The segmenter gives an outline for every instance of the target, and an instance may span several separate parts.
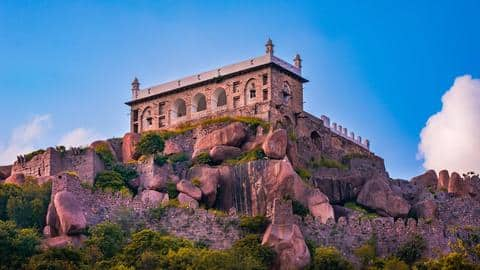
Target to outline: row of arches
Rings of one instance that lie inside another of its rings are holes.
[[[219,88],[214,91],[211,101],[211,108],[221,108],[227,105],[227,97],[226,92],[223,88]],[[192,100],[191,111],[194,113],[204,111],[207,109],[207,100],[206,96],[202,93],[198,93],[193,96]],[[184,99],[179,98],[174,101],[172,108],[172,111],[174,118],[179,118],[185,116],[187,112],[187,108],[186,103]]]

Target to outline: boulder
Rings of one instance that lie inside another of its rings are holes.
[[[65,248],[67,247],[78,248],[82,247],[87,238],[86,236],[82,235],[77,235],[73,236],[61,235],[63,236],[59,236],[45,239],[42,243],[42,247],[43,249],[52,248]]]
[[[198,179],[200,182],[200,187],[199,187],[202,192],[203,197],[208,207],[212,207],[215,203],[217,192],[218,185],[220,180],[220,175],[218,169],[205,166],[197,166],[199,167],[194,167],[190,170],[189,175],[190,180],[194,179]]]
[[[126,133],[123,138],[122,145],[122,152],[123,162],[126,163],[130,161],[134,160],[136,145],[139,141],[140,139],[140,135],[136,133],[133,133],[129,132],[131,133]]]
[[[463,179],[458,173],[454,172],[453,171],[449,179],[448,190],[449,193],[452,193],[458,196],[468,196],[473,192],[473,188],[470,184],[470,178],[466,176],[466,179]]]
[[[178,198],[178,200],[181,206],[185,206],[192,209],[195,209],[199,207],[199,205],[198,201],[184,193],[179,193]]]
[[[241,149],[233,146],[219,145],[220,146],[215,146],[209,151],[209,155],[212,160],[219,162],[237,157],[241,154]]]
[[[10,175],[4,182],[4,184],[11,184],[20,186],[20,185],[24,184],[25,180],[25,175],[22,173],[17,173]]]
[[[428,171],[421,175],[415,177],[411,179],[411,183],[421,188],[436,188],[438,181],[438,179],[435,171],[433,170],[428,170]]]
[[[288,140],[287,139],[287,133],[285,129],[278,129],[270,132],[267,136],[262,146],[263,150],[265,153],[269,158],[278,159],[282,159],[285,157],[286,153]]]
[[[192,182],[186,180],[182,180],[176,184],[177,190],[189,196],[198,201],[200,200],[202,195],[202,191],[199,188],[192,184]]]
[[[255,136],[253,136],[246,142],[242,145],[242,151],[250,151],[259,148],[261,148],[265,140],[266,136],[267,135],[259,134]]]
[[[450,178],[448,170],[442,170],[439,172],[437,188],[440,190],[442,190],[447,191],[448,189],[449,182],[449,178]]]
[[[58,218],[55,208],[54,203],[50,201],[48,208],[46,218],[46,227],[50,227],[46,230],[46,232],[44,228],[44,234],[45,232],[49,233],[49,237],[53,237],[58,235],[58,229],[60,228],[60,224]]]
[[[80,203],[78,199],[74,195],[74,194],[68,191],[61,191],[56,193],[54,197],[54,205],[55,209],[58,219],[59,227],[57,229],[61,235],[73,235],[78,234],[82,232],[86,229],[87,222]]]
[[[429,219],[433,219],[436,218],[437,214],[437,209],[438,209],[437,205],[433,200],[427,199],[422,201],[415,204],[412,208],[413,213],[419,218]]]
[[[293,217],[291,201],[283,201],[283,199],[275,199],[274,206],[272,224],[269,225],[262,239],[262,244],[273,248],[277,254],[274,264],[272,269],[302,269],[310,263],[310,254],[302,233],[297,225],[293,223],[294,218]]]
[[[11,175],[12,167],[12,165],[9,165],[5,166],[0,166],[0,180],[3,180],[7,178]]]
[[[161,191],[161,190],[165,189],[167,181],[168,181],[171,174],[173,170],[170,164],[165,164],[160,167],[154,164],[153,156],[143,162],[137,165],[137,170],[139,174],[139,181],[140,189],[145,189]]]
[[[400,196],[394,193],[389,186],[388,181],[389,180],[378,177],[367,182],[362,188],[357,198],[357,202],[362,205],[372,209],[376,210],[377,213],[394,217],[405,217],[409,213],[410,207],[409,203],[404,199]]]
[[[199,152],[205,151],[209,151],[213,147],[219,145],[225,145],[238,147],[243,143],[247,136],[247,132],[245,124],[238,122],[234,122],[222,128],[215,130],[200,138],[195,142],[193,155],[191,155],[195,157]]]
[[[169,202],[169,197],[167,193],[162,193],[157,191],[151,190],[145,190],[141,193],[140,197],[141,201],[145,204],[153,206],[157,206],[160,204],[165,205]]]
[[[327,196],[323,194],[320,190],[316,189],[313,189],[307,200],[308,204],[308,207],[311,214],[318,219],[323,223],[326,223],[328,219],[334,219],[334,210],[332,206],[329,202],[329,200]]]
[[[168,155],[181,153],[184,151],[182,147],[177,143],[170,139],[166,141],[165,140],[165,144],[163,152],[164,155]]]

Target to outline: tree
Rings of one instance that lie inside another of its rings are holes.
[[[84,259],[80,251],[70,248],[51,248],[40,254],[33,256],[26,267],[27,270],[75,270],[85,268]]]
[[[149,133],[144,133],[141,137],[136,147],[136,152],[141,155],[152,155],[157,154],[162,152],[164,148],[164,141],[162,137],[158,134],[153,132],[147,132]]]
[[[86,243],[86,247],[94,247],[98,248],[102,255],[103,259],[108,259],[114,256],[121,250],[124,245],[126,241],[126,237],[125,233],[118,224],[116,224],[109,222],[104,222],[97,225],[89,229],[90,236]]]
[[[354,268],[342,255],[336,248],[332,247],[319,247],[315,249],[315,254],[313,254],[313,259],[311,264],[310,269],[315,270],[350,270]]]
[[[25,264],[29,257],[37,253],[37,247],[40,243],[40,238],[37,232],[32,229],[18,229],[14,222],[9,221],[5,222],[0,220],[0,269],[18,269]]]

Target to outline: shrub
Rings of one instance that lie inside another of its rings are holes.
[[[252,216],[254,217],[248,216],[244,216],[240,218],[240,224],[239,224],[242,229],[250,233],[263,233],[266,229],[269,224],[269,220],[264,216]]]
[[[426,247],[426,245],[425,241],[422,236],[416,235],[410,239],[406,242],[400,246],[396,253],[396,256],[401,260],[405,262],[410,265],[414,263],[416,261],[421,258],[422,254]]]
[[[248,162],[265,158],[266,156],[262,148],[256,148],[249,151],[243,153],[238,157],[234,159],[230,159],[225,161],[226,164],[231,165],[235,165],[244,163]]]
[[[354,253],[360,260],[360,261],[364,267],[366,267],[370,265],[375,261],[376,257],[376,237],[372,236],[367,242],[358,248],[354,249]]]
[[[201,182],[199,178],[197,177],[196,177],[192,179],[191,180],[192,185],[197,186],[195,187],[199,187],[201,186]]]
[[[183,162],[188,160],[188,156],[184,153],[175,153],[177,154],[172,154],[168,156],[168,159],[169,163],[173,164],[174,163]]]
[[[150,208],[149,211],[149,217],[152,219],[157,220],[161,219],[164,216],[166,208],[162,206],[157,206],[159,207]]]
[[[420,270],[431,270],[429,269],[435,270],[439,269],[458,270],[470,270],[479,269],[473,263],[469,261],[467,257],[463,254],[453,252],[443,256],[437,259],[432,259],[425,262],[417,262],[415,265],[415,269]]]
[[[160,167],[164,165],[167,161],[168,159],[169,158],[163,155],[157,154],[159,155],[155,155],[154,160],[154,164]]]
[[[345,155],[344,155],[341,160],[341,161],[343,164],[347,164],[353,159],[366,159],[370,157],[366,154],[360,153],[350,153]]]
[[[104,222],[94,226],[89,229],[90,236],[88,240],[86,241],[86,245],[95,247],[99,249],[104,259],[107,259],[112,257],[118,253],[126,242],[125,232],[121,229],[120,225],[109,222]]]
[[[343,170],[347,170],[347,166],[336,160],[327,158],[322,156],[320,159],[314,159],[310,161],[309,165],[313,168],[318,168],[322,167],[329,168],[335,168]]]
[[[304,179],[304,182],[309,182],[307,181],[311,178],[311,174],[310,171],[304,168],[298,168],[294,171],[296,171],[299,176],[300,176],[303,181]]]
[[[138,173],[134,167],[135,166],[130,165],[126,165],[119,163],[118,163],[113,166],[113,171],[114,171],[121,175],[121,176],[125,183],[127,183],[131,180],[137,177],[138,177]]]
[[[136,147],[136,152],[141,155],[150,155],[157,154],[162,152],[164,148],[164,140],[160,134],[153,132],[147,132],[149,133],[144,133],[141,137]]]
[[[310,214],[310,213],[309,209],[302,204],[298,201],[296,200],[292,200],[292,205],[293,213],[296,215],[300,215],[298,216],[304,217]]]
[[[128,188],[125,183],[123,178],[122,175],[117,172],[113,171],[103,171],[98,173],[95,179],[95,187],[104,191],[111,192],[119,191],[123,191],[127,190],[129,192]]]
[[[250,264],[259,264],[266,269],[270,269],[276,256],[275,251],[270,247],[265,246],[261,245],[261,240],[260,236],[256,235],[248,235],[243,238],[235,242],[232,247],[230,251],[235,256],[241,260],[239,261],[249,262],[247,261],[253,262]]]
[[[26,267],[27,270],[67,270],[71,270],[82,269],[86,267],[84,263],[84,259],[79,251],[71,248],[50,248],[43,253],[33,256]]]
[[[346,202],[344,205],[345,208],[351,209],[361,213],[363,218],[364,217],[370,219],[379,217],[377,213],[375,212],[370,211],[370,210],[363,207],[355,202]]]
[[[214,163],[210,156],[209,157],[209,153],[205,152],[197,155],[193,160],[193,164],[196,165],[203,165],[201,164],[213,165]]]
[[[36,231],[32,229],[19,229],[14,222],[10,221],[5,222],[0,220],[0,269],[20,269],[27,261],[29,257],[37,253],[37,247],[40,243],[40,237]]]
[[[40,230],[45,224],[45,218],[50,200],[51,187],[51,183],[47,183],[39,185],[32,181],[27,181],[20,187],[12,185],[0,185],[0,219],[14,221],[19,227],[23,228],[32,227]]]
[[[393,258],[386,259],[384,262],[383,268],[381,269],[388,270],[409,270],[409,267],[406,263],[399,259],[395,257],[391,257]]]
[[[166,190],[169,196],[169,199],[174,199],[178,197],[179,192],[176,187],[176,183],[174,182],[168,181],[166,184]]]
[[[101,142],[103,143],[98,144],[94,149],[97,155],[98,155],[105,165],[105,168],[111,170],[113,166],[115,163],[115,158],[108,145],[106,142]]]
[[[42,149],[41,149],[25,154],[24,157],[27,162],[34,158],[35,156],[45,153],[46,151]]]
[[[354,268],[342,255],[336,248],[332,247],[317,247],[315,251],[310,269],[315,270],[349,270]]]

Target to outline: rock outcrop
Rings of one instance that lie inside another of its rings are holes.
[[[9,176],[4,182],[6,184],[11,184],[20,186],[25,183],[25,175],[22,173],[17,173]]]
[[[212,207],[215,203],[216,198],[217,194],[217,190],[220,180],[220,175],[218,169],[207,166],[198,166],[192,168],[189,173],[189,178],[192,180],[197,179],[200,183],[199,187],[202,193],[203,198],[208,207]]]
[[[189,196],[198,201],[201,200],[202,194],[202,193],[201,189],[192,184],[190,181],[184,180],[180,180],[176,185],[178,191],[183,193]]]
[[[262,146],[263,150],[265,153],[267,157],[275,159],[282,159],[285,157],[287,149],[287,133],[285,129],[278,129],[274,131],[270,131],[265,140]]]
[[[380,214],[395,217],[405,217],[409,213],[410,207],[409,203],[404,199],[400,196],[394,193],[389,186],[388,180],[381,178],[377,178],[369,181],[364,185],[357,198],[357,202],[366,207],[372,209],[376,211]]]
[[[240,155],[242,151],[241,150],[240,148],[232,146],[222,145],[217,145],[219,146],[215,146],[209,151],[209,155],[211,159],[217,162],[220,162],[225,160],[234,158]]]
[[[60,235],[74,235],[82,233],[86,228],[87,223],[85,216],[83,212],[82,207],[77,199],[71,192],[65,191],[61,191],[56,193],[53,200],[53,205],[58,221],[59,228],[56,228]]]
[[[145,204],[156,206],[161,205],[159,204],[165,205],[169,202],[169,198],[168,194],[159,192],[154,190],[144,190],[140,195],[141,201]]]
[[[277,253],[274,269],[302,269],[310,263],[310,254],[302,233],[298,225],[294,223],[291,201],[285,201],[282,199],[276,199],[274,203],[273,217],[272,222],[267,229],[263,236],[262,245],[271,246]]]
[[[177,143],[172,140],[166,140],[163,152],[163,154],[168,156],[169,155],[181,153],[183,152],[183,148]]]
[[[412,206],[412,211],[415,215],[416,217],[431,220],[436,218],[437,214],[437,209],[438,209],[437,205],[434,201],[430,199],[426,199]]]
[[[122,147],[122,152],[123,162],[125,163],[131,161],[135,159],[135,155],[136,145],[139,141],[140,139],[140,135],[136,133],[126,133],[123,138]]]
[[[439,173],[438,179],[438,183],[437,186],[439,190],[443,190],[446,191],[448,190],[449,182],[449,178],[450,178],[448,170],[441,170]]]
[[[179,193],[178,198],[178,200],[181,206],[185,206],[192,209],[195,209],[199,207],[199,205],[198,201],[184,193]]]
[[[245,140],[248,134],[246,128],[244,124],[239,122],[234,122],[222,128],[213,131],[198,139],[197,140],[194,146],[194,151],[192,157],[196,156],[202,152],[207,152],[213,147],[219,145],[235,146],[236,147],[240,146]]]
[[[422,175],[412,178],[411,181],[414,185],[418,186],[421,188],[435,188],[437,187],[438,179],[435,171],[433,170],[429,170]]]

